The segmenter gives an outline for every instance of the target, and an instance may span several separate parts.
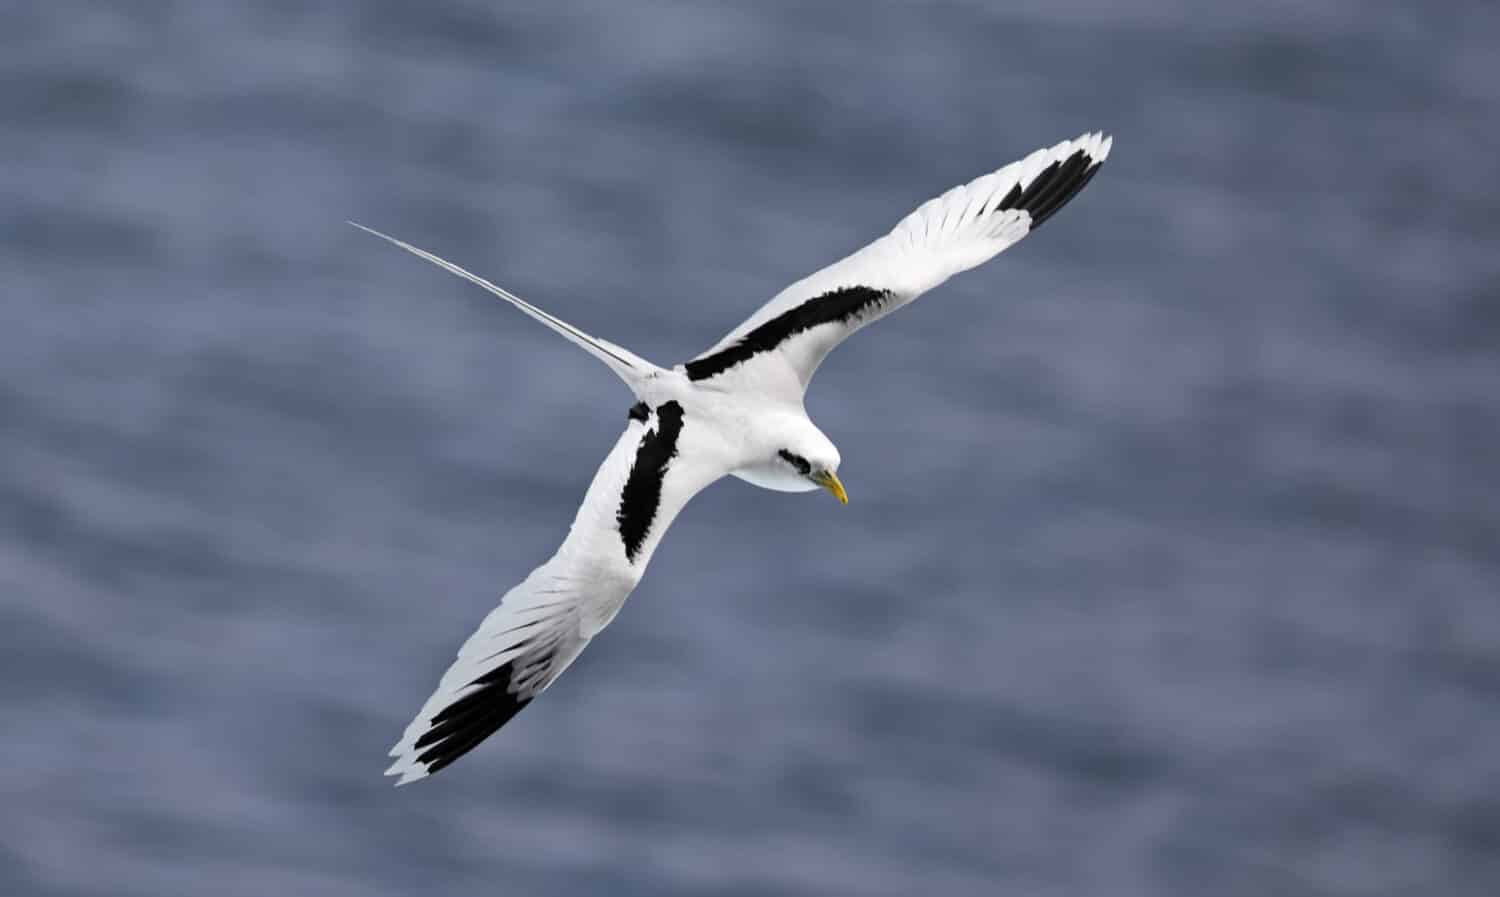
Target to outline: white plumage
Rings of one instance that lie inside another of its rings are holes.
[[[899,222],[891,232],[851,255],[787,287],[701,356],[667,370],[613,343],[591,336],[444,259],[377,231],[356,225],[485,288],[600,359],[628,384],[637,399],[624,432],[595,475],[568,533],[555,555],[507,593],[470,638],[394,748],[388,773],[404,784],[444,768],[498,729],[548,686],[613,618],[638,581],[667,528],[694,494],[727,474],[782,492],[826,489],[845,502],[837,449],[804,413],[802,395],[824,356],[848,336],[963,271],[983,263],[1034,230],[1086,185],[1110,151],[1112,141],[1099,133],[1051,146],[928,201]]]

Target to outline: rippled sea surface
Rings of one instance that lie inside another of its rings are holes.
[[[1494,895],[1500,888],[1500,14],[1492,3],[1276,2],[1213,7],[1184,0],[802,3],[180,2],[98,4],[59,1],[8,7],[0,16],[0,887],[5,895],[1101,895]],[[687,508],[625,611],[548,694],[472,755],[433,780],[393,791],[383,755],[495,598],[553,550],[631,401],[605,368],[483,293],[343,224],[358,219],[429,247],[662,364],[691,358],[782,286],[876,237],[922,200],[1038,147],[1097,128],[1117,135],[1105,171],[1037,236],[849,342],[821,369],[808,409],[841,447],[852,505],[721,482]]]

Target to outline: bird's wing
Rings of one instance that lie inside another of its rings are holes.
[[[391,752],[395,760],[386,772],[406,784],[444,768],[500,728],[562,673],[594,636],[611,621],[639,579],[664,532],[692,496],[725,473],[679,403],[671,400],[653,408],[641,402],[632,408],[628,426],[596,474],[564,542],[554,556],[508,592],[467,641],[437,687]]]
[[[589,334],[534,306],[505,289],[423,249],[364,225],[349,221],[351,225],[395,245],[456,275],[477,285],[518,308],[524,313],[558,333],[604,363],[639,394],[636,388],[640,383],[660,372],[659,367],[616,344]]]
[[[904,218],[890,233],[849,256],[787,287],[705,353],[682,366],[693,381],[718,381],[730,388],[789,389],[799,398],[825,355],[857,329],[908,303],[955,274],[980,265],[1036,229],[1070,199],[1092,178],[1110,151],[1112,139],[1096,132],[1046,148],[928,201]]]

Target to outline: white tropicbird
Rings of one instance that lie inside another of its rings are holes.
[[[662,368],[613,343],[591,336],[493,284],[433,254],[369,228],[358,226],[501,297],[602,361],[628,385],[638,401],[629,411],[627,427],[597,472],[566,537],[555,555],[508,592],[470,638],[390,754],[396,760],[386,772],[404,784],[438,772],[495,732],[555,680],[616,614],[640,579],[665,530],[694,494],[727,474],[776,491],[799,492],[823,488],[847,504],[847,494],[837,475],[841,454],[805,413],[803,394],[822,359],[851,333],[910,302],[957,273],[976,267],[1024,237],[1064,205],[1092,178],[1110,151],[1112,139],[1094,132],[1037,152],[922,204],[876,242],[786,288],[706,352],[670,369]]]

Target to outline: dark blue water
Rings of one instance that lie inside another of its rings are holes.
[[[0,12],[0,888],[5,895],[1134,895],[1489,895],[1500,892],[1500,16],[1493,4],[1096,2],[652,3],[53,3]],[[1104,173],[1036,237],[846,344],[821,370],[808,407],[841,448],[852,505],[720,483],[687,508],[625,612],[543,699],[449,772],[399,792],[381,777],[386,752],[479,617],[558,542],[595,467],[621,428],[630,397],[603,367],[495,300],[343,224],[357,219],[436,249],[579,325],[666,364],[695,355],[783,285],[877,236],[923,199],[1041,146],[1098,127],[1117,136]]]

